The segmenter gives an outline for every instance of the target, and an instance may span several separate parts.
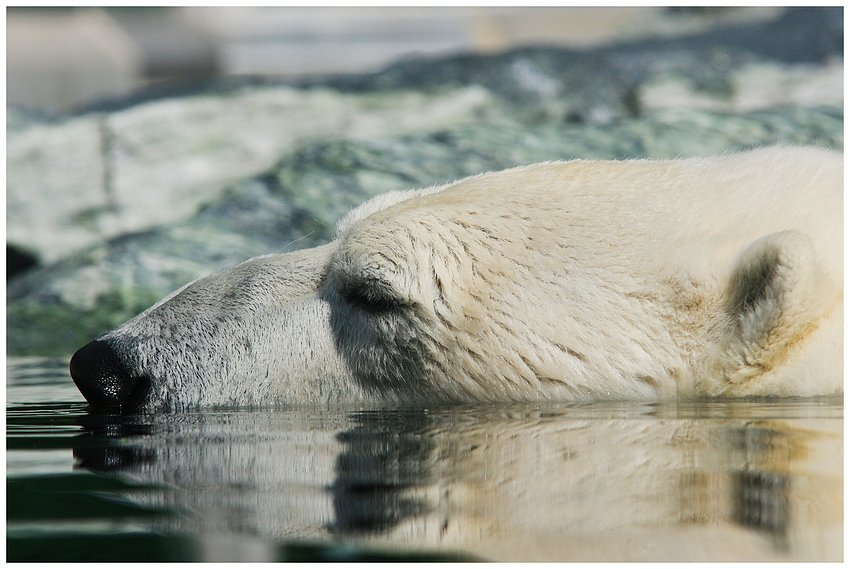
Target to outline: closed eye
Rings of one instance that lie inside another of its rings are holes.
[[[400,306],[400,302],[382,286],[375,282],[362,282],[358,283],[351,283],[341,288],[340,293],[344,300],[354,307],[363,310],[370,312],[377,313],[387,312]]]

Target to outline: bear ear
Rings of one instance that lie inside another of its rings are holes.
[[[769,370],[781,362],[792,345],[813,329],[820,314],[827,308],[824,304],[828,296],[824,290],[826,277],[818,270],[812,240],[798,231],[782,231],[757,240],[744,250],[734,268],[725,293],[725,325],[720,333],[720,348],[712,367],[730,382],[738,383]]]

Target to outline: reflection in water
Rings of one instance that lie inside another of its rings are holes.
[[[842,408],[840,399],[818,404],[746,402],[719,403],[554,405],[494,405],[429,409],[360,410],[303,408],[269,411],[226,411],[124,418],[90,416],[74,452],[82,469],[120,474],[148,485],[129,499],[175,511],[177,515],[157,522],[160,530],[203,536],[213,558],[229,543],[252,544],[239,555],[255,558],[275,557],[258,543],[341,543],[386,550],[461,552],[493,560],[717,560],[842,560],[843,496]]]
[[[781,474],[765,472],[750,472],[744,471],[739,473],[735,480],[735,494],[733,498],[735,506],[734,517],[735,521],[744,526],[762,530],[773,536],[778,543],[785,543],[788,520],[788,477]]]
[[[736,522],[744,526],[762,531],[769,535],[778,546],[787,547],[787,535],[789,520],[789,506],[790,476],[785,472],[775,470],[783,465],[790,464],[795,458],[789,450],[792,445],[793,432],[781,425],[775,427],[769,424],[750,424],[740,429],[739,449],[744,455],[744,468],[735,473],[733,502],[735,507],[732,517]],[[798,447],[797,452],[801,452],[805,447]]]
[[[344,446],[336,461],[334,482],[330,489],[333,496],[334,518],[329,528],[337,536],[386,534],[406,520],[421,520],[431,513],[428,502],[417,491],[434,483],[432,470],[429,459],[436,451],[433,438],[428,436],[430,420],[423,410],[415,410],[403,414],[393,413],[355,413],[351,415],[353,426],[337,436]]]

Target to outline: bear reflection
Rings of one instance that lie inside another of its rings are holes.
[[[392,549],[461,552],[492,560],[564,561],[577,560],[618,561],[841,560],[843,500],[841,477],[822,474],[841,471],[841,420],[747,420],[704,417],[697,403],[693,408],[640,405],[547,406],[516,404],[468,407],[351,411],[323,408],[118,417],[109,429],[92,427],[75,452],[85,469],[113,472],[159,486],[157,491],[141,492],[129,498],[165,507],[178,515],[156,522],[159,530],[211,538],[242,536],[274,543],[341,543]],[[827,467],[804,468],[810,460]]]

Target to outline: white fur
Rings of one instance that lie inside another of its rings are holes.
[[[700,395],[814,395],[843,391],[843,159],[840,153],[817,149],[779,147],[718,158],[546,163],[476,176],[443,187],[382,195],[352,211],[340,224],[334,242],[315,249],[253,259],[237,267],[196,281],[135,319],[104,335],[130,370],[152,378],[151,405],[235,404],[349,400],[459,399],[464,400],[637,398],[647,399]]]

